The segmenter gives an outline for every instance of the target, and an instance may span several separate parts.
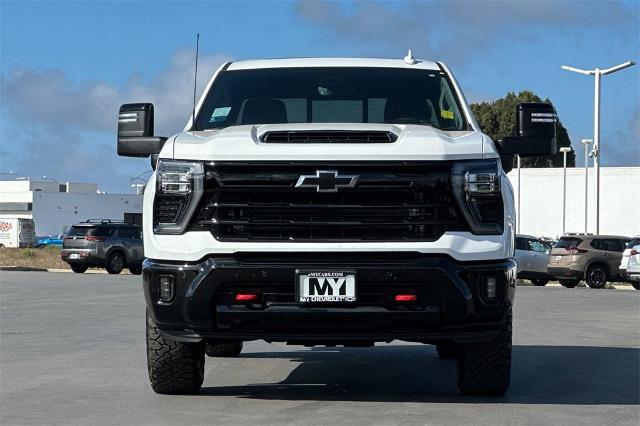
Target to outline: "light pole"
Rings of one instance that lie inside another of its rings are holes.
[[[585,156],[584,160],[585,162],[584,166],[585,174],[585,194],[584,196],[585,200],[584,209],[585,217],[584,221],[585,233],[586,235],[588,232],[588,178],[589,156],[589,146],[593,143],[593,139],[582,139],[581,143],[584,145]]]
[[[594,131],[593,140],[594,146],[593,150],[594,154],[594,163],[596,174],[596,235],[599,235],[599,226],[600,188],[600,128],[600,84],[601,76],[611,74],[615,72],[636,65],[632,60],[603,70],[596,68],[593,70],[584,70],[573,67],[562,65],[562,69],[587,75],[593,75],[595,84],[594,89]]]
[[[520,221],[520,216],[521,208],[520,210],[521,190],[521,160],[519,155],[517,155],[517,160],[518,180],[518,184],[517,189],[518,187],[517,204],[517,228],[516,226],[517,233],[519,233],[521,228]]]
[[[563,216],[562,235],[565,235],[566,213],[566,179],[567,157],[567,153],[572,151],[572,147],[561,147],[559,151],[563,153],[563,211]]]

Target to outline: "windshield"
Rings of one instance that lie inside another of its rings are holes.
[[[307,123],[382,123],[427,125],[444,130],[466,130],[467,126],[460,104],[445,73],[441,71],[391,68],[334,67],[330,68],[289,68],[224,71],[213,85],[197,117],[195,129],[200,130],[248,124]]]

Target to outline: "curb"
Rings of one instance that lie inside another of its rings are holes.
[[[40,268],[21,266],[0,266],[0,271],[5,271],[26,272],[46,272],[49,270],[44,268]]]

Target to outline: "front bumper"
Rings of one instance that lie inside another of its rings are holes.
[[[174,340],[197,341],[204,339],[224,339],[281,341],[292,342],[390,341],[394,339],[429,342],[450,339],[458,341],[489,339],[498,331],[513,300],[515,291],[516,264],[511,260],[492,262],[458,262],[444,256],[428,256],[417,253],[352,253],[342,254],[316,253],[310,254],[252,253],[210,257],[201,262],[182,264],[145,260],[143,272],[144,293],[151,317],[166,337]],[[329,269],[351,270],[355,273],[359,297],[357,302],[349,305],[325,305],[300,303],[295,300],[296,269],[321,271]],[[174,296],[170,303],[159,301],[159,278],[168,275],[172,276],[175,284]],[[487,301],[483,291],[487,276],[495,276],[498,282],[495,300]],[[408,290],[418,295],[417,302],[407,305],[396,304],[392,295]],[[255,303],[235,302],[231,294],[248,290],[261,294]]]

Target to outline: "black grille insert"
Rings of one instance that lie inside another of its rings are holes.
[[[265,143],[394,143],[397,139],[397,135],[391,132],[381,131],[274,131],[265,133],[260,140]]]
[[[468,228],[451,193],[450,176],[450,164],[445,162],[431,163],[402,162],[398,163],[334,163],[330,164],[298,163],[233,163],[208,165],[206,171],[205,192],[194,220],[195,229],[208,230],[220,241],[284,241],[297,242],[320,241],[435,241],[448,231],[464,231]],[[317,170],[336,169],[340,175],[359,175],[357,187],[340,189],[336,192],[317,192],[315,188],[296,188],[295,185],[301,175],[315,175]]]

